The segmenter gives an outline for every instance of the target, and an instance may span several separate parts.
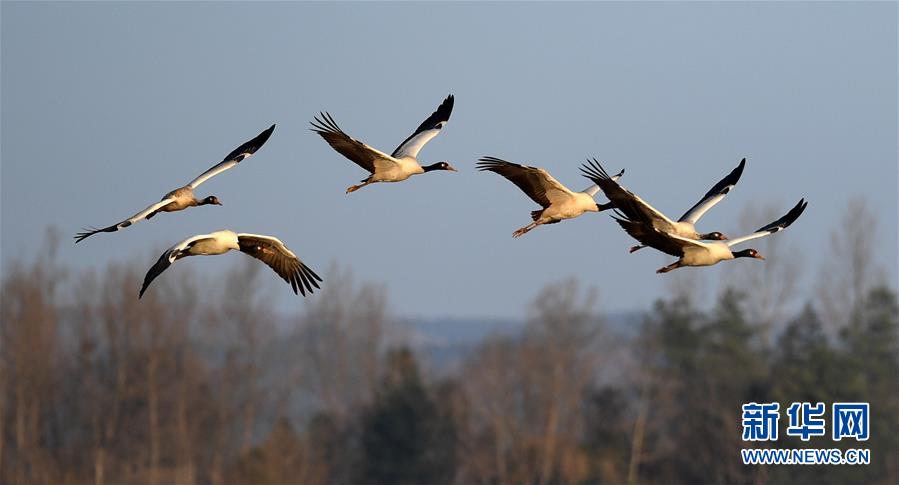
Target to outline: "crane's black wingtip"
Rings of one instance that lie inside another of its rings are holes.
[[[500,167],[514,165],[516,165],[505,160],[490,156],[484,156],[480,158],[476,164],[476,168],[480,171],[497,171]]]
[[[234,161],[239,162],[254,154],[267,142],[275,128],[275,123],[268,128],[257,135],[252,139],[242,144],[224,157],[223,162]]]
[[[804,211],[808,203],[803,198],[781,218],[759,229],[758,232],[763,231],[776,232],[785,229],[794,223],[801,215]]]
[[[88,227],[86,228],[82,228],[82,232],[77,232],[73,237],[75,240],[75,244],[80,242],[93,235],[104,231],[104,229],[99,229],[92,227]]]
[[[272,134],[277,124],[272,124],[272,125],[260,133],[255,139],[256,143],[258,143],[259,147],[267,141]]]
[[[743,158],[736,168],[734,168],[730,174],[729,174],[719,183],[724,185],[721,187],[717,183],[715,187],[719,192],[725,188],[723,187],[731,186],[735,186],[740,179],[744,170],[746,162],[746,158]]]
[[[786,223],[784,226],[785,228],[795,222],[804,211],[807,205],[807,203],[803,197],[789,212],[786,217]]]
[[[269,138],[272,134],[274,130],[276,125],[272,124],[270,127],[260,133],[252,142],[255,146],[253,151],[258,150]]]
[[[140,300],[148,289],[152,281],[152,277],[149,282],[145,276],[145,281],[142,283],[138,298]],[[152,267],[151,270],[149,271],[152,271]]]
[[[444,122],[448,121],[453,109],[454,105],[454,95],[450,94],[444,100],[440,105],[435,112],[435,118],[428,124],[435,124],[440,122]]]
[[[304,267],[313,278],[313,285],[314,283],[315,285],[314,280],[318,280],[319,282],[323,282],[323,279],[313,270],[307,266],[304,265]],[[319,288],[318,284],[317,286],[316,284],[316,288]]]
[[[599,186],[601,181],[611,180],[611,178],[603,167],[595,158],[588,158],[584,164],[580,168],[583,176],[589,179]],[[619,175],[623,175],[623,169]]]

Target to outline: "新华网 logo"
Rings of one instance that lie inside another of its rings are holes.
[[[822,402],[793,402],[786,409],[787,425],[784,433],[789,437],[797,437],[805,443],[815,438],[827,436],[829,427],[831,440],[854,439],[858,441],[865,441],[869,439],[870,407],[869,403],[853,402],[832,403],[829,424],[826,404]],[[744,464],[828,465],[864,465],[870,463],[870,449],[854,449],[826,448],[822,449],[804,448],[789,449],[751,448],[740,450]],[[780,413],[780,403],[761,403],[752,402],[742,405],[742,440],[750,442],[773,442],[778,440]]]

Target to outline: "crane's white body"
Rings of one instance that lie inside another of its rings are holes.
[[[414,175],[421,174],[425,172],[423,168],[414,157],[408,156],[400,158],[395,158],[385,155],[385,158],[375,161],[376,170],[370,178],[371,182],[399,182],[405,180]]]
[[[575,218],[587,212],[598,212],[597,204],[592,196],[585,192],[571,192],[566,189],[567,193],[565,197],[551,197],[552,204],[542,211],[541,217],[535,221],[538,225],[556,222],[567,219]]]
[[[238,236],[235,232],[228,230],[221,230],[209,234],[192,237],[176,246],[172,248],[181,250],[194,241],[198,241],[186,251],[191,255],[218,255],[226,253],[231,250],[239,250]]]
[[[684,246],[684,254],[680,261],[685,266],[710,266],[722,261],[734,259],[734,256],[728,244],[718,241],[698,241],[688,237],[684,238],[694,242],[694,244]]]

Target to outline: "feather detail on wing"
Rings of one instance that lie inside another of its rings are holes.
[[[494,157],[481,157],[477,166],[479,170],[497,173],[510,181],[518,187],[535,202],[545,208],[555,203],[561,202],[571,197],[573,193],[566,187],[551,176],[548,172],[541,168],[517,164]]]
[[[680,217],[679,222],[687,222],[694,224],[710,209],[724,198],[733,188],[739,180],[745,166],[746,160],[744,157],[736,168],[735,168],[708,191],[699,202],[698,202]]]
[[[188,184],[192,190],[210,178],[233,167],[245,159],[253,155],[268,139],[271,135],[275,127],[275,123],[272,126],[262,132],[251,140],[246,142],[227,155],[221,162],[207,170]]]
[[[147,218],[147,216],[175,200],[171,198],[166,198],[151,205],[142,211],[129,218],[116,224],[100,229],[89,227],[78,233],[74,236],[76,244],[93,235],[100,232],[114,232],[127,227],[139,221]]]
[[[157,277],[176,261],[190,254],[183,252],[193,244],[202,240],[209,239],[210,235],[205,234],[203,235],[195,235],[180,242],[165,251],[147,273],[139,293],[139,300],[153,280]]]
[[[655,227],[661,229],[674,226],[674,222],[662,213],[654,208],[638,196],[618,183],[616,177],[620,177],[621,173],[616,176],[610,176],[596,159],[586,161],[581,168],[582,174],[600,188],[606,196],[614,205],[618,209],[631,220],[647,221]]]
[[[283,279],[290,284],[295,294],[298,290],[305,297],[307,290],[311,295],[313,288],[320,288],[319,284],[322,280],[316,273],[307,266],[277,238],[252,234],[238,234],[238,243],[240,251],[263,262],[271,268]]]
[[[751,234],[726,241],[726,244],[730,247],[734,246],[743,242],[762,237],[778,232],[788,227],[802,214],[808,204],[803,198],[786,214],[777,220],[770,223],[760,228]]]
[[[593,183],[592,185],[583,190],[582,192],[594,197],[600,190],[599,186]],[[625,171],[623,168],[618,174],[611,176],[611,180],[616,181],[620,179],[623,175]]]
[[[332,148],[370,173],[376,173],[376,163],[383,161],[388,161],[392,163],[396,163],[392,157],[366,144],[351,137],[341,129],[327,112],[321,112],[320,117],[315,117],[311,130],[319,134]]]
[[[667,254],[678,257],[682,257],[684,245],[679,241],[668,234],[653,228],[651,224],[648,220],[635,220],[629,217],[623,212],[616,210],[612,218],[632,237],[642,244],[656,249]]]
[[[146,274],[141,288],[139,294],[139,299],[141,298],[153,280],[163,272],[177,260],[180,256],[180,251],[174,249],[170,249],[161,255],[157,262],[150,268]]]
[[[419,126],[413,133],[398,146],[391,155],[395,158],[411,157],[416,158],[422,147],[429,141],[436,136],[449,120],[454,104],[454,97],[451,93],[432,114],[423,122]]]

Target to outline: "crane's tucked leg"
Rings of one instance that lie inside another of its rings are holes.
[[[356,191],[372,183],[372,182],[368,180],[364,180],[363,183],[351,186],[346,189],[346,193],[348,194]]]
[[[662,273],[666,273],[682,266],[682,264],[680,260],[679,260],[656,271],[660,274]]]
[[[633,246],[629,249],[629,253],[632,253],[645,247],[647,246],[641,245],[635,245],[637,246]]]
[[[532,223],[528,225],[518,229],[514,232],[513,233],[513,238],[517,238],[523,235],[539,225],[537,222],[532,222]]]

